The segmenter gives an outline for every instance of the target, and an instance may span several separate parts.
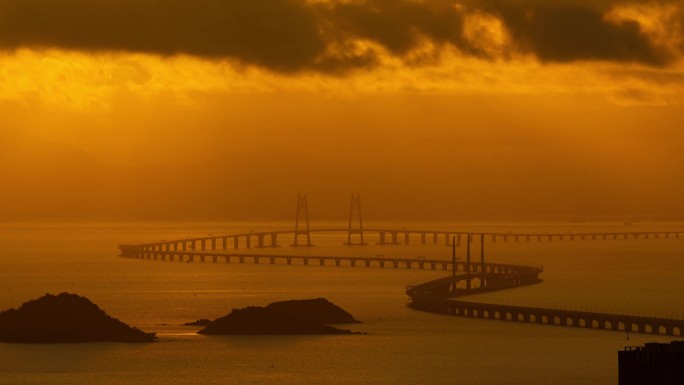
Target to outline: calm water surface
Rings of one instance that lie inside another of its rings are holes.
[[[617,351],[625,346],[670,339],[632,334],[628,342],[623,333],[456,318],[408,309],[405,286],[443,276],[444,272],[370,268],[161,262],[131,260],[117,257],[117,243],[290,227],[291,223],[120,223],[0,224],[0,310],[19,306],[22,302],[46,294],[67,291],[87,296],[111,315],[142,330],[158,333],[159,342],[150,344],[88,344],[42,345],[0,344],[0,384],[395,384],[617,384]],[[484,301],[684,317],[684,239],[497,243],[485,245],[489,261],[544,265],[543,284],[473,297]],[[194,319],[220,317],[237,307],[267,304],[276,300],[325,297],[352,313],[364,323],[348,327],[368,334],[347,336],[305,336],[223,337],[195,335],[196,328],[178,326]],[[532,224],[462,224],[425,224],[388,226],[484,231],[543,232],[631,231],[661,229],[683,230],[684,223],[640,223],[632,225],[601,223]],[[278,248],[278,253],[450,257],[450,249],[444,246],[396,246],[356,248],[340,247],[342,234],[315,239],[316,247],[309,249]],[[466,247],[459,247],[457,253],[462,256]]]

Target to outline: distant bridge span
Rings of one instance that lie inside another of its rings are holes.
[[[480,232],[476,233],[460,231],[372,228],[360,230],[353,230],[346,228],[320,228],[307,230],[308,235],[313,234],[337,233],[341,235],[346,234],[348,239],[345,245],[359,246],[367,244],[363,240],[374,240],[376,245],[442,244],[450,247],[453,238],[459,245],[470,234],[472,242],[509,242],[603,240],[656,239],[683,238],[684,231],[645,231],[623,232],[587,232],[575,233],[571,232],[541,233]],[[180,251],[245,249],[256,248],[272,248],[281,247],[281,241],[285,236],[293,240],[289,246],[311,246],[307,244],[299,243],[297,235],[302,235],[302,230],[272,230],[266,231],[241,233],[226,235],[211,235],[204,236],[137,244],[125,244],[120,247],[141,249],[145,251]]]

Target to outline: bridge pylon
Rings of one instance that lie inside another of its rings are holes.
[[[296,217],[294,235],[294,242],[290,247],[310,247],[314,246],[311,242],[310,228],[309,221],[307,198],[306,194],[298,194],[297,212]],[[305,223],[305,228],[300,230],[300,217],[303,215]],[[299,243],[299,237],[304,235],[306,239],[306,243]]]
[[[350,213],[349,218],[348,233],[348,237],[347,241],[344,245],[368,245],[364,241],[364,236],[362,216],[360,194],[352,194],[351,199]],[[353,228],[355,213],[358,219],[358,228]],[[353,235],[359,235],[358,241],[353,241]]]
[[[486,280],[486,276],[485,249],[485,241],[484,234],[480,234],[481,247],[480,252],[480,259],[481,257],[480,266],[480,270],[481,274],[480,279],[480,288],[486,288],[487,284]]]
[[[471,233],[467,233],[467,239],[466,262],[466,288],[467,292],[472,290],[471,281],[472,280],[471,273]]]

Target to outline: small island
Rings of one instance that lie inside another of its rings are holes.
[[[323,298],[305,300],[292,300],[272,303],[265,307],[250,307],[234,310],[229,314],[212,322],[197,333],[211,335],[311,335],[334,334],[354,334],[349,330],[343,330],[328,325],[333,324],[340,324],[359,323],[352,315]]]
[[[27,302],[17,309],[10,309],[0,313],[0,342],[21,343],[71,343],[94,342],[152,342],[155,338],[154,333],[146,333],[129,326],[118,320],[108,315],[96,305],[84,297],[68,293],[62,293],[58,295],[45,294],[47,295]]]

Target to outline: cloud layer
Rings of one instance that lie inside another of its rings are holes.
[[[21,48],[54,48],[93,52],[123,51],[165,55],[186,54],[211,59],[231,60],[283,73],[306,71],[329,73],[376,66],[385,54],[408,62],[414,52],[429,44],[435,56],[446,50],[456,50],[465,55],[493,58],[480,31],[466,38],[466,22],[479,15],[487,15],[499,21],[510,41],[507,51],[511,54],[533,55],[542,62],[570,62],[584,60],[637,63],[655,67],[667,66],[682,53],[684,46],[673,52],[656,43],[636,20],[612,20],[606,16],[613,7],[644,4],[643,0],[607,1],[603,2],[522,0],[516,1],[468,1],[457,3],[451,0],[374,0],[315,2],[300,0],[98,0],[0,0],[0,49],[9,51]],[[680,9],[668,30],[673,31],[673,41],[679,27],[674,21],[684,22],[684,12]],[[662,5],[663,1],[649,4]]]

